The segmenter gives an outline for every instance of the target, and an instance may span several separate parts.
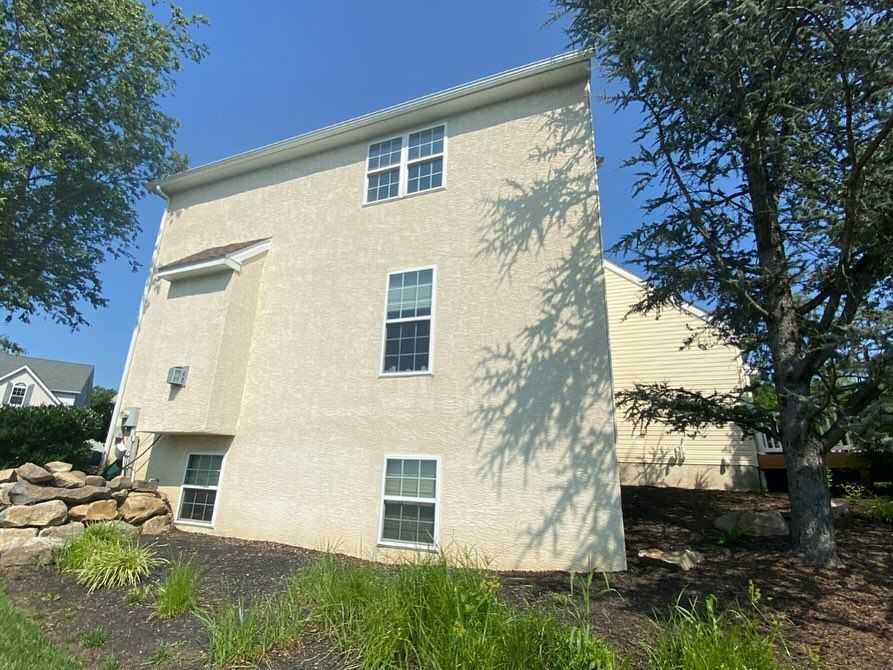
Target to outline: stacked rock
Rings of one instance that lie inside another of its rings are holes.
[[[115,524],[130,534],[157,535],[170,529],[172,517],[169,504],[164,496],[157,492],[157,483],[139,480],[133,481],[121,475],[107,481],[102,477],[74,470],[70,463],[51,462],[42,467],[29,462],[15,469],[0,470],[0,567],[50,563],[53,552],[84,531],[85,523],[106,522]]]

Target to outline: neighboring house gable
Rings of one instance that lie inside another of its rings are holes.
[[[632,272],[605,260],[609,328],[614,388],[615,392],[633,388],[636,383],[663,383],[708,393],[716,390],[727,391],[740,385],[743,373],[740,351],[719,345],[702,348],[695,344],[684,348],[685,341],[701,323],[706,312],[690,305],[663,310],[658,318],[653,314],[628,313],[630,309],[641,297],[643,280]],[[616,410],[618,463],[622,483],[674,486],[690,488],[753,489],[759,486],[756,451],[753,439],[743,437],[739,428],[730,425],[722,428],[709,427],[704,436],[693,438],[669,431],[656,423],[651,425],[644,436],[626,417],[622,407]]]
[[[56,404],[79,406],[88,406],[92,394],[94,371],[94,366],[25,356],[18,356],[0,352],[0,388],[4,404],[18,404],[22,386],[31,387],[30,393],[21,406]]]

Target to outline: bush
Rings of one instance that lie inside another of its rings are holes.
[[[715,597],[708,595],[702,607],[693,601],[686,607],[677,602],[668,620],[657,623],[660,633],[658,641],[654,646],[646,645],[645,650],[652,670],[713,670],[720,667],[726,670],[773,670],[780,667],[776,660],[777,645],[784,645],[780,632],[780,622],[765,619],[758,607],[759,593],[751,584],[751,611],[736,609],[718,612]]]
[[[159,588],[156,595],[156,612],[159,617],[166,618],[195,610],[197,606],[203,578],[203,570],[193,565],[190,561],[179,558],[174,564],[171,572],[165,581]]]
[[[86,464],[90,453],[86,441],[96,434],[101,418],[90,409],[59,406],[14,407],[16,406],[0,406],[0,468],[16,467],[29,461],[41,465],[54,460],[69,462],[80,468]]]
[[[290,589],[308,610],[311,622],[327,634],[341,652],[354,659],[361,668],[473,667],[483,670],[491,668],[534,668],[562,670],[608,670],[619,666],[612,652],[603,641],[591,635],[587,610],[575,626],[560,623],[554,612],[538,607],[511,608],[496,598],[500,585],[495,574],[479,567],[474,560],[463,559],[457,566],[444,556],[413,561],[393,570],[378,565],[347,562],[326,555],[291,581]]]
[[[98,588],[112,586],[135,586],[156,567],[164,562],[164,559],[158,558],[150,548],[139,546],[136,541],[110,524],[95,524],[87,527],[81,535],[67,544],[56,556],[57,565],[64,574],[73,574],[79,584],[86,586],[92,592]]]

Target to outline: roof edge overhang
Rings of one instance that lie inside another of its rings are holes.
[[[552,57],[412,100],[387,108],[197,167],[147,183],[147,188],[156,192],[160,188],[168,195],[259,169],[275,165],[343,145],[477,108],[497,100],[503,100],[554,87],[589,77],[591,51],[581,50]]]
[[[244,262],[267,251],[270,246],[270,238],[249,246],[219,257],[178,265],[169,269],[159,270],[156,274],[157,278],[172,281],[228,271],[239,273]]]

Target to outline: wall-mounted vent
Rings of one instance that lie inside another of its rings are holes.
[[[189,370],[189,366],[176,366],[170,368],[168,372],[167,383],[175,386],[179,386],[183,387],[186,386]]]

